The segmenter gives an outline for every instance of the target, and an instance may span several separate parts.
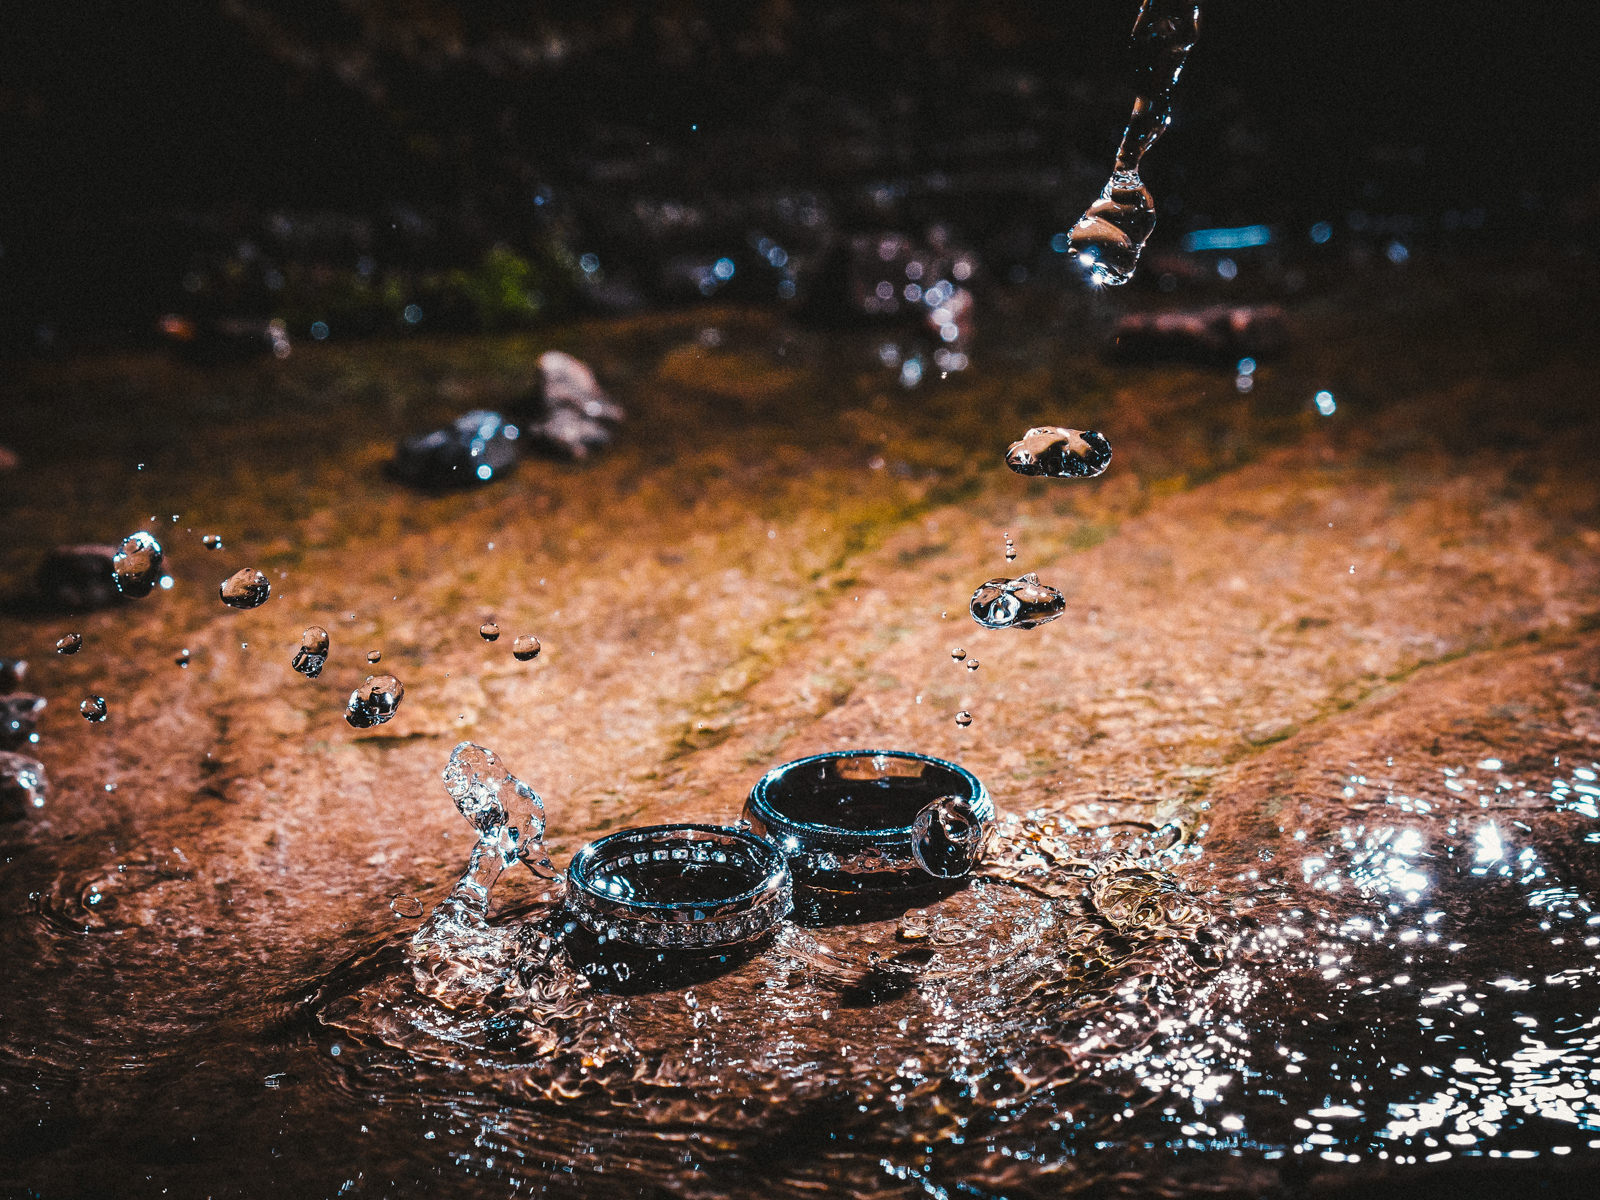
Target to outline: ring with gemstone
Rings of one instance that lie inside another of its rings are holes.
[[[951,762],[907,751],[859,750],[821,753],[772,769],[753,786],[742,815],[751,832],[771,842],[786,856],[797,885],[837,891],[909,887],[965,877],[981,859],[994,818],[994,805],[984,785],[970,772]]]
[[[774,929],[791,911],[794,895],[787,859],[770,842],[736,828],[696,824],[669,824],[624,829],[583,846],[574,857],[567,872],[566,905],[577,921],[595,935],[641,947],[714,950],[755,941]]]

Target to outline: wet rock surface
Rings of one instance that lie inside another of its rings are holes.
[[[176,1194],[607,1195],[929,1195],[1370,1194],[1577,1179],[1596,1163],[1588,1138],[1600,969],[1592,939],[1600,718],[1600,511],[1585,292],[1532,300],[1504,285],[1418,281],[1398,301],[1388,285],[1303,315],[1309,330],[1244,393],[1206,371],[1107,368],[1092,341],[1006,321],[977,367],[909,394],[885,384],[875,334],[817,333],[737,309],[589,322],[548,336],[322,349],[177,386],[164,355],[28,369],[18,384],[37,405],[0,409],[0,438],[40,466],[25,488],[0,480],[13,534],[0,549],[0,591],[20,591],[42,554],[158,513],[175,562],[214,531],[274,580],[271,604],[225,610],[209,570],[148,601],[88,614],[81,654],[56,656],[61,621],[21,610],[0,615],[0,645],[31,660],[50,802],[0,826],[0,952],[16,995],[0,1036],[4,1178],[49,1196],[162,1186]],[[733,820],[751,783],[774,763],[840,746],[902,746],[958,760],[987,783],[1003,818],[974,878],[955,890],[839,921],[800,922],[744,959],[659,972],[546,943],[553,894],[530,875],[507,875],[487,924],[462,908],[446,940],[423,939],[412,897],[437,912],[477,842],[439,788],[440,768],[463,739],[492,746],[543,799],[555,864],[601,832],[648,821]],[[521,472],[503,487],[422,497],[374,481],[394,439],[474,403],[506,409],[551,343],[592,362],[651,439],[621,441],[589,468]],[[1001,570],[1001,530],[1063,594],[1072,617],[1023,633],[974,628],[963,609],[973,584]],[[1002,462],[1015,431],[1054,421],[1107,431],[1118,457],[1103,477],[1070,483],[1018,478]],[[342,717],[366,647],[380,645],[408,695],[389,723],[353,730]],[[353,651],[312,681],[295,675],[286,650],[312,620]],[[90,453],[53,438],[63,404],[99,432]],[[530,670],[502,642],[535,628],[549,647]],[[114,716],[92,725],[75,708],[103,695]],[[477,631],[490,614],[508,635],[492,646]],[[1322,388],[1341,398],[1329,417],[1310,404]]]

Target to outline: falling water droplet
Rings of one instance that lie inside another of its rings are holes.
[[[253,568],[242,568],[220,584],[219,591],[222,603],[236,609],[252,609],[258,607],[268,599],[270,592],[270,583],[263,573]]]
[[[101,696],[93,695],[83,700],[80,706],[80,711],[84,718],[92,723],[102,723],[108,718],[108,708],[106,700]]]
[[[367,676],[361,686],[353,691],[348,702],[345,720],[354,728],[369,728],[386,723],[393,718],[404,695],[404,685],[392,675]]]
[[[0,750],[0,820],[19,819],[30,810],[44,807],[49,796],[50,786],[45,767],[41,762],[27,755]]]
[[[952,660],[961,661],[967,657],[967,653],[962,647],[954,647],[950,652]]]
[[[480,843],[498,851],[502,868],[520,860],[541,877],[554,878],[556,873],[544,847],[545,813],[542,797],[508,771],[492,750],[464,741],[454,749],[443,774],[444,784],[457,807],[478,832]]]
[[[493,642],[497,640],[500,635],[500,629],[496,623],[489,621],[481,625],[479,629],[480,637],[487,642]]]
[[[542,649],[541,643],[537,637],[530,635],[519,635],[513,643],[513,657],[519,661],[528,661],[537,657]]]
[[[381,662],[382,656],[381,650],[372,650],[367,653],[366,657],[369,664],[376,664]]]
[[[182,648],[175,656],[174,660],[177,666],[181,668],[186,668],[190,665],[191,653],[187,648]]]
[[[933,801],[919,812],[912,825],[912,852],[919,866],[929,874],[941,878],[956,878],[968,874],[981,859],[985,840],[985,826],[969,803],[960,797],[946,796]]]
[[[966,710],[960,710],[955,716],[955,723],[963,728],[969,726],[972,722],[973,718],[971,712]]]
[[[1138,59],[1134,106],[1109,180],[1099,197],[1072,228],[1068,248],[1096,284],[1119,285],[1130,279],[1155,223],[1155,206],[1139,172],[1143,157],[1171,122],[1173,96],[1180,73],[1198,35],[1199,7],[1191,0],[1144,0],[1132,32]]]
[[[224,543],[221,535],[209,534],[203,536],[201,540],[204,547],[210,550],[220,550],[224,548]]]
[[[396,916],[408,919],[414,919],[422,916],[424,909],[422,902],[415,897],[404,894],[397,894],[392,897],[390,906],[391,910]]]
[[[328,631],[321,626],[311,626],[304,630],[300,645],[291,664],[295,670],[309,678],[317,678],[323,669],[329,652],[330,642]]]
[[[1082,431],[1058,427],[1037,427],[1031,429],[1006,452],[1006,463],[1013,472],[1027,476],[1045,476],[1059,478],[1084,478],[1098,476],[1104,472],[1112,459],[1112,449],[1104,435],[1096,431]]]
[[[1029,573],[1012,580],[997,578],[987,581],[975,591],[970,603],[970,611],[974,621],[987,628],[1032,628],[1060,617],[1065,609],[1065,598],[1057,589],[1041,583],[1035,573]]]
[[[973,671],[978,669],[980,665],[979,659],[971,659],[965,662],[966,670]]]
[[[58,654],[67,655],[74,655],[81,649],[83,640],[81,634],[77,632],[69,632],[57,641],[55,647]]]
[[[132,598],[144,597],[154,589],[162,574],[163,550],[155,538],[148,533],[140,531],[125,537],[113,559],[113,580],[120,594]]]

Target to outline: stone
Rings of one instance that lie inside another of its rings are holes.
[[[458,417],[449,426],[400,441],[388,468],[391,477],[412,486],[429,490],[478,486],[502,477],[514,469],[518,461],[516,445],[523,431],[498,413],[487,410],[475,410]]]

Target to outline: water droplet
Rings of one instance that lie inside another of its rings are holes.
[[[962,647],[954,647],[950,652],[952,660],[961,661],[966,658],[967,653]]]
[[[684,1001],[687,1008],[693,1010],[698,1008],[698,998],[691,989],[685,993]]]
[[[404,894],[397,894],[392,897],[390,906],[391,910],[396,916],[409,919],[414,919],[422,916],[425,907],[420,900],[415,897]]]
[[[965,662],[966,670],[973,671],[978,669],[980,665],[979,659],[971,659]]]
[[[497,849],[505,866],[518,859],[543,878],[554,878],[556,873],[544,847],[545,813],[542,797],[508,771],[492,750],[464,741],[454,749],[443,774],[444,785],[458,808],[478,832],[480,841]]]
[[[186,668],[190,665],[191,656],[190,652],[186,647],[178,651],[174,658],[175,664],[181,668]]]
[[[537,637],[530,635],[519,635],[513,643],[513,657],[520,661],[528,661],[537,657],[542,649],[541,643]]]
[[[220,550],[224,548],[224,543],[221,535],[209,534],[203,536],[201,540],[204,547],[210,550]]]
[[[253,568],[242,568],[221,583],[219,590],[222,603],[236,609],[252,609],[258,607],[268,599],[270,592],[270,583],[263,573]]]
[[[1025,476],[1045,476],[1059,478],[1084,478],[1098,476],[1104,472],[1112,458],[1112,450],[1105,436],[1095,431],[1082,431],[1058,427],[1037,427],[1031,429],[1006,452],[1006,463],[1012,471]]]
[[[1029,573],[1012,580],[997,578],[987,581],[975,591],[970,603],[970,611],[974,621],[987,628],[1031,628],[1055,619],[1065,611],[1065,598],[1057,589],[1041,583],[1035,573]]]
[[[487,642],[493,642],[497,640],[500,635],[500,630],[497,624],[491,621],[481,625],[479,629],[479,633],[482,639]]]
[[[74,655],[82,648],[82,634],[75,632],[69,632],[57,641],[55,647],[58,654],[67,655]]]
[[[103,723],[108,717],[108,708],[106,700],[102,696],[94,695],[84,699],[80,705],[80,711],[84,718],[93,723]]]
[[[1186,59],[1198,35],[1199,7],[1191,0],[1144,0],[1132,31],[1138,62],[1133,111],[1117,154],[1112,174],[1101,194],[1072,228],[1068,248],[1098,285],[1120,285],[1132,277],[1141,251],[1155,225],[1155,205],[1139,174],[1143,157],[1171,122],[1173,92]]]
[[[932,801],[919,812],[912,825],[912,852],[919,866],[929,874],[941,878],[956,878],[968,874],[982,857],[985,839],[985,826],[969,803],[960,797],[946,796]]]
[[[345,720],[354,728],[369,728],[386,723],[393,718],[404,695],[404,685],[392,675],[367,676],[361,686],[353,691],[347,705]]]
[[[141,530],[124,539],[113,559],[113,579],[119,593],[130,598],[143,597],[154,589],[162,573],[163,550],[156,538]]]
[[[372,650],[367,653],[366,657],[369,664],[376,664],[380,662],[382,657],[382,650]]]
[[[954,719],[957,725],[963,727],[970,726],[973,719],[972,714],[966,710],[962,710],[957,712]]]
[[[315,678],[319,676],[325,664],[330,645],[330,638],[327,630],[319,626],[311,626],[304,630],[300,646],[291,664],[295,670],[309,678]]]

